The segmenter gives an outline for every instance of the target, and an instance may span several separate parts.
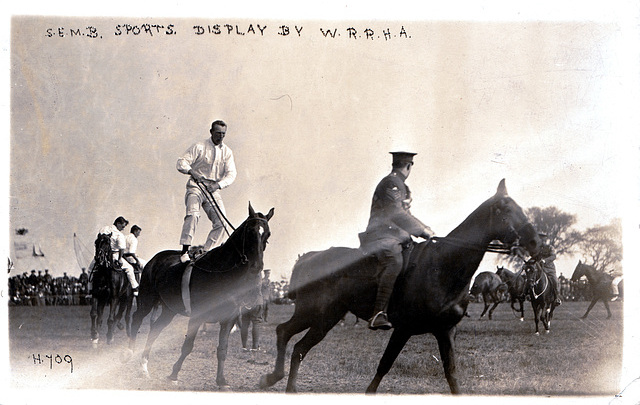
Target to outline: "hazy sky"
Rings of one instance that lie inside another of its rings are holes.
[[[239,173],[235,183],[222,192],[229,219],[236,225],[246,218],[248,203],[262,213],[276,207],[265,262],[275,278],[288,274],[298,254],[340,245],[357,246],[357,233],[365,229],[374,185],[390,171],[390,150],[407,150],[419,153],[408,183],[414,195],[413,213],[441,235],[448,233],[478,205],[494,193],[500,179],[506,178],[509,192],[523,208],[554,206],[578,216],[578,228],[608,223],[621,214],[619,194],[624,189],[618,102],[625,89],[620,28],[612,23],[551,22],[338,21],[252,19],[15,17],[12,21],[11,54],[11,95],[10,228],[29,228],[28,239],[39,242],[47,258],[42,261],[54,274],[79,273],[73,242],[74,231],[90,250],[98,229],[121,215],[143,228],[138,255],[149,260],[158,250],[177,249],[184,210],[184,184],[188,178],[175,170],[176,159],[190,144],[207,137],[211,120],[224,119],[229,125],[225,142],[233,149]],[[203,243],[210,225],[203,213],[195,243]],[[135,31],[143,24],[160,25],[149,33]],[[125,24],[135,27],[127,35]]]

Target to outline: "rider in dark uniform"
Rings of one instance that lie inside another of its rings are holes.
[[[553,285],[556,297],[555,302],[556,306],[562,305],[560,287],[558,279],[554,262],[556,255],[553,247],[545,243],[544,242],[539,251],[536,255],[532,257],[541,267],[551,281],[552,285]]]
[[[396,279],[403,267],[403,249],[412,245],[411,235],[428,239],[433,235],[433,231],[410,213],[411,196],[410,191],[405,182],[410,173],[415,153],[401,152],[391,152],[393,160],[391,173],[382,179],[377,186],[373,196],[369,221],[366,231],[360,234],[361,249],[376,256],[381,265],[381,269],[378,275],[378,286],[376,300],[374,306],[373,316],[369,321],[369,329],[390,329],[392,325],[387,318],[386,309]]]

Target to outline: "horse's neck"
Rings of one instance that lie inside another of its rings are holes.
[[[446,237],[457,242],[445,247],[444,247],[450,260],[460,263],[456,268],[460,269],[458,276],[470,280],[475,273],[484,256],[487,246],[493,239],[488,233],[489,224],[479,219],[476,212],[470,216],[451,232]]]
[[[584,273],[590,283],[594,284],[603,279],[603,278],[605,274],[596,270],[595,267],[587,265],[583,265]]]

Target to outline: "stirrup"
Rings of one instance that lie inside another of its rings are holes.
[[[369,329],[376,330],[380,329],[383,330],[388,330],[392,328],[392,324],[387,320],[387,314],[383,311],[379,311],[370,319],[369,324]]]

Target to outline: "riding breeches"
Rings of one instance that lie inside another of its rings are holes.
[[[204,210],[212,224],[212,228],[204,245],[204,250],[208,251],[217,246],[222,242],[222,235],[224,231],[224,226],[222,221],[222,217],[225,213],[223,202],[221,197],[219,191],[212,193],[214,204],[209,201],[210,197],[205,196],[201,189],[197,187],[188,186],[187,187],[185,198],[186,214],[184,219],[180,241],[180,245],[192,245],[193,236],[194,236],[199,219],[201,207]],[[219,208],[222,213],[218,213],[215,203]]]
[[[556,274],[555,265],[554,267],[546,266],[542,266],[542,268],[545,273],[549,279],[553,287],[556,294],[557,298],[561,298],[560,287],[559,282]]]
[[[376,299],[374,306],[374,314],[382,311],[386,312],[387,306],[397,277],[401,271],[403,266],[403,250],[402,246],[397,240],[387,239],[383,239],[369,243],[365,250],[374,253],[380,264],[380,271],[378,274],[378,283]]]

